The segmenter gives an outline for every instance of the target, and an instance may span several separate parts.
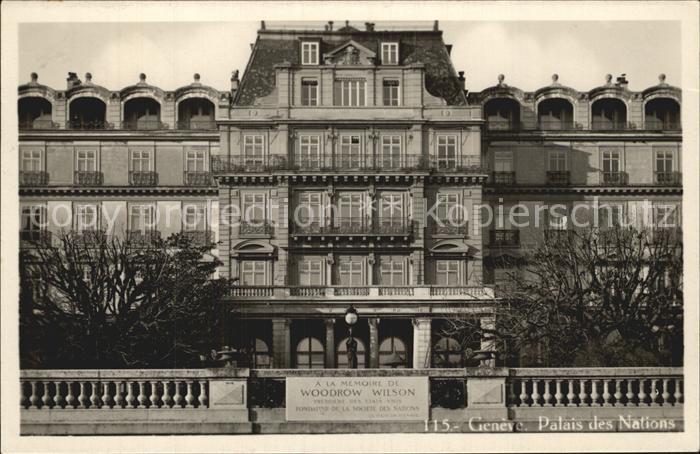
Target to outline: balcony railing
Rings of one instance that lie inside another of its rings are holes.
[[[103,173],[98,171],[74,171],[74,184],[81,186],[101,186],[103,183]]]
[[[678,121],[666,121],[655,119],[646,119],[644,125],[646,130],[659,131],[678,131],[682,129],[681,123]]]
[[[435,236],[460,237],[465,238],[469,236],[469,225],[468,221],[462,220],[451,220],[434,220],[431,226],[431,233]]]
[[[516,182],[516,175],[514,171],[495,171],[491,173],[491,183],[497,185],[514,185]]]
[[[182,231],[181,235],[191,241],[193,245],[198,246],[203,246],[212,243],[213,239],[213,233],[209,230],[191,230],[189,231]]]
[[[184,184],[187,186],[209,186],[213,184],[212,176],[210,172],[200,171],[184,171]]]
[[[344,285],[322,286],[305,286],[239,286],[231,287],[228,294],[230,298],[239,299],[300,298],[339,298],[360,296],[387,300],[398,299],[411,299],[418,300],[439,297],[443,299],[456,299],[468,297],[475,299],[484,299],[493,298],[493,291],[492,287],[466,286],[449,286],[416,285],[394,286],[370,285],[350,286]]]
[[[591,122],[591,130],[600,131],[620,131],[633,129],[632,124],[628,122],[624,121],[615,121],[603,119],[596,119],[594,118]]]
[[[310,235],[360,235],[399,236],[412,235],[414,230],[413,223],[410,219],[398,218],[380,219],[373,221],[363,218],[335,218],[327,223],[318,221],[292,223],[292,229],[295,234]]]
[[[626,172],[612,172],[603,171],[601,174],[601,185],[613,185],[615,186],[626,185],[628,181]]]
[[[127,240],[130,246],[136,248],[147,248],[152,246],[156,244],[161,237],[161,232],[157,230],[127,230]]]
[[[113,124],[103,120],[92,120],[88,121],[78,120],[73,120],[66,122],[66,129],[77,130],[100,130],[113,129],[114,125]]]
[[[48,184],[49,178],[49,173],[42,171],[20,171],[19,178],[19,182],[20,186],[44,186]]]
[[[546,178],[547,176],[547,184],[552,185],[570,185],[570,171],[547,171]]]
[[[273,233],[273,226],[269,221],[265,220],[251,220],[249,221],[242,221],[240,224],[240,230],[239,235],[242,237],[270,237]]]
[[[132,186],[156,186],[158,183],[158,174],[153,171],[129,171],[129,184]]]
[[[543,119],[542,119],[539,119],[537,125],[538,125],[538,129],[543,130],[554,131],[558,130],[565,131],[569,131],[573,130],[580,129],[579,125],[575,124],[572,120]]]
[[[35,119],[37,120],[21,121],[19,123],[19,130],[50,130],[59,128],[60,124],[51,120]]]
[[[682,184],[681,173],[679,172],[654,172],[655,177],[654,180],[655,184],[659,185],[670,186],[679,186]]]
[[[575,236],[574,230],[566,229],[548,229],[550,228],[544,230],[544,235],[545,241],[552,242],[565,241],[573,239]]]
[[[182,120],[177,122],[177,128],[181,130],[217,130],[217,125],[215,120]]]
[[[168,125],[160,120],[130,120],[128,121],[124,121],[121,123],[122,129],[129,130],[159,130],[168,129]]]
[[[520,243],[519,230],[513,230],[497,229],[490,231],[490,245],[493,247],[518,247]]]
[[[52,245],[52,232],[45,230],[20,230],[20,246],[24,248],[25,247],[48,247]]]
[[[486,123],[488,131],[515,131],[521,129],[521,124],[517,121],[509,119],[499,119],[489,118]]]
[[[268,172],[274,170],[285,170],[290,168],[285,157],[281,156],[247,157],[245,156],[211,156],[211,168],[213,173],[242,173],[249,172],[253,173],[264,172]]]

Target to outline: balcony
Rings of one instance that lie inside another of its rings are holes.
[[[594,118],[591,123],[591,130],[596,131],[622,131],[634,129],[632,124],[625,121],[614,121],[607,119],[596,119]]]
[[[681,172],[660,172],[656,171],[658,172],[654,172],[654,184],[662,186],[682,186]]]
[[[410,219],[397,218],[387,219],[380,219],[373,222],[363,218],[335,218],[330,225],[319,221],[309,221],[305,223],[292,224],[292,230],[295,235],[315,236],[354,236],[361,235],[384,236],[407,236],[412,235],[414,230],[413,223]]]
[[[211,186],[213,183],[212,177],[210,172],[198,171],[184,171],[184,186]]]
[[[177,122],[177,129],[182,130],[217,130],[217,126],[216,121],[212,120],[182,120]]]
[[[211,156],[211,168],[213,173],[221,174],[222,173],[252,173],[269,172],[273,170],[287,170],[291,169],[285,157],[281,156],[250,157],[236,156],[219,156]]]
[[[647,118],[644,123],[645,125],[644,129],[651,131],[679,131],[682,129],[680,121],[663,121],[665,120]]]
[[[158,174],[153,171],[129,171],[129,184],[132,186],[156,186],[158,183]]]
[[[363,297],[381,300],[429,300],[435,297],[441,299],[470,299],[479,300],[493,298],[493,289],[489,287],[469,286],[457,286],[449,287],[425,285],[405,286],[382,286],[363,285],[359,286],[236,286],[229,289],[228,297],[235,300],[244,299],[258,299],[266,301],[272,299],[331,299],[346,299],[350,297]]]
[[[114,125],[110,123],[103,120],[93,120],[89,121],[77,120],[74,120],[66,122],[66,129],[75,130],[104,130],[113,129]]]
[[[521,125],[519,121],[512,120],[503,118],[504,119],[489,118],[486,123],[487,129],[490,131],[516,131],[521,129]]]
[[[127,230],[126,235],[127,241],[130,247],[137,249],[140,249],[152,247],[161,239],[161,232],[157,230]]]
[[[575,124],[572,120],[543,119],[542,119],[540,119],[537,124],[537,129],[545,131],[570,131],[574,130],[581,129],[579,125]]]
[[[249,221],[241,221],[239,229],[239,236],[242,238],[250,238],[271,237],[273,233],[273,226],[269,221],[265,220],[251,220]]]
[[[103,183],[103,173],[98,171],[74,171],[74,184],[80,186],[101,186]]]
[[[52,234],[50,231],[42,230],[20,230],[20,247],[23,248],[50,247],[52,244]]]
[[[549,185],[561,186],[570,184],[570,171],[547,171],[546,176],[548,186]]]
[[[544,238],[546,242],[554,242],[567,241],[571,240],[575,238],[575,231],[568,229],[544,229]]]
[[[612,172],[602,171],[601,176],[600,185],[617,186],[622,186],[627,184],[628,182],[627,174],[624,172]]]
[[[519,247],[520,243],[519,230],[513,230],[498,229],[490,231],[490,247]]]
[[[491,173],[491,183],[495,185],[512,185],[516,184],[516,175],[514,171],[496,171]]]
[[[433,237],[449,237],[468,238],[469,234],[468,221],[460,220],[435,220],[431,226],[431,232]]]
[[[18,127],[19,125],[19,130],[51,130],[59,128],[60,124],[47,119],[36,119],[34,120],[20,121]]]
[[[199,247],[211,244],[213,240],[213,236],[211,230],[191,230],[189,231],[182,231],[181,235],[189,240],[195,246],[199,246]]]
[[[168,129],[168,125],[160,120],[148,120],[141,119],[137,120],[122,121],[121,125],[122,129],[129,130],[161,130]]]
[[[49,173],[42,171],[20,171],[19,176],[19,186],[47,186],[49,179]]]

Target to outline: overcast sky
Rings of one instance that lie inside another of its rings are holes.
[[[561,21],[465,22],[440,21],[446,43],[453,44],[452,56],[455,68],[466,72],[468,90],[478,91],[495,84],[499,73],[505,74],[505,83],[530,91],[549,84],[553,73],[557,73],[562,84],[581,90],[588,90],[603,83],[605,74],[616,76],[626,72],[632,90],[641,90],[657,83],[658,73],[665,73],[669,84],[680,85],[681,59],[681,32],[679,23],[666,21],[565,22]],[[146,72],[149,82],[169,91],[190,83],[195,72],[201,73],[201,82],[219,89],[228,89],[231,70],[244,71],[260,22],[176,23],[133,23],[49,23],[20,25],[19,44],[19,81],[28,81],[31,71],[38,72],[40,83],[64,90],[68,71],[76,72],[83,81],[85,72],[92,72],[94,83],[116,90],[137,82],[139,73]],[[376,29],[399,28],[401,23],[376,21]],[[430,23],[403,23],[407,26],[430,27]],[[358,28],[364,28],[361,22],[350,22]],[[277,28],[278,23],[268,23],[267,28]],[[323,29],[323,22],[316,22],[317,28]],[[336,27],[344,21],[337,20]]]

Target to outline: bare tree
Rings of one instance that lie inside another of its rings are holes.
[[[167,239],[134,240],[114,236],[62,233],[50,244],[43,243],[22,251],[20,264],[21,288],[21,355],[23,367],[97,368],[102,367],[179,367],[196,364],[199,353],[209,351],[218,339],[219,301],[229,284],[224,280],[212,278],[220,262],[210,254],[213,244],[195,244],[186,237],[175,235]]]
[[[448,321],[444,334],[459,339],[463,345],[478,337],[490,338],[504,351],[507,362],[516,363],[523,353],[530,353],[529,365],[578,366],[668,365],[682,363],[682,300],[682,243],[680,232],[671,229],[639,230],[632,228],[615,227],[610,229],[548,231],[543,241],[516,263],[512,263],[504,285],[497,287],[496,323],[493,328],[484,328],[472,319],[455,318]]]

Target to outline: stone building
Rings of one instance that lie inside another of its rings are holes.
[[[530,93],[508,86],[500,76],[497,85],[480,92],[467,92],[463,73],[454,70],[437,22],[432,30],[384,31],[367,22],[362,29],[328,23],[324,30],[266,29],[263,22],[243,76],[233,73],[231,91],[216,91],[198,81],[171,92],[148,84],[143,73],[137,84],[114,92],[71,74],[65,91],[40,85],[36,76],[19,88],[19,144],[22,241],[47,237],[64,227],[92,234],[110,229],[145,238],[182,231],[196,238],[210,237],[219,242],[220,275],[239,280],[222,304],[227,321],[221,344],[252,348],[255,368],[347,368],[345,312],[352,306],[360,315],[352,334],[358,342],[358,367],[456,367],[476,364],[463,356],[457,340],[440,335],[446,317],[471,317],[486,328],[493,325],[494,292],[510,266],[546,232],[568,230],[577,206],[605,201],[645,225],[668,213],[680,218],[681,184],[680,90],[664,82],[641,92],[630,92],[624,76],[585,93],[561,85],[555,76],[551,85]],[[517,204],[564,204],[563,210],[549,215],[545,226],[516,227],[508,221],[483,224],[481,205],[510,207]],[[470,345],[471,350],[488,350],[493,347],[487,338]]]

